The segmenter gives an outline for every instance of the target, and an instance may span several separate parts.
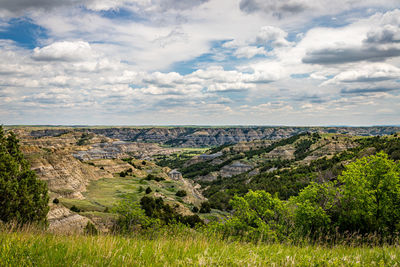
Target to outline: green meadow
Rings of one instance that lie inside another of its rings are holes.
[[[57,235],[29,230],[12,231],[3,229],[0,233],[0,266],[400,266],[400,248],[396,246],[368,246],[334,245],[336,246],[306,244],[300,245],[268,243],[248,243],[223,240],[217,237],[191,232],[168,230],[151,234],[126,237],[117,235],[86,236],[82,235]]]

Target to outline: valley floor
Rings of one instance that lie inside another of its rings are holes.
[[[58,235],[28,231],[0,231],[0,266],[400,266],[400,247],[394,246],[371,247],[349,246],[340,245],[332,247],[316,245],[257,244],[224,241],[217,238],[206,237],[197,233],[173,235],[167,232],[153,236],[138,236],[134,237],[108,236]]]

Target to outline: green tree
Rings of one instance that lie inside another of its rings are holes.
[[[158,224],[157,220],[152,219],[146,216],[145,211],[142,209],[140,204],[131,197],[129,196],[125,199],[121,200],[115,208],[113,208],[113,212],[119,215],[116,225],[116,231],[123,233],[129,233],[137,231],[141,229],[149,227],[151,225],[156,225]]]
[[[152,191],[153,190],[149,187],[147,187],[145,191],[146,194],[150,194]]]
[[[175,195],[179,197],[183,197],[187,196],[187,192],[184,190],[181,190],[177,191]]]
[[[316,236],[320,234],[323,234],[332,229],[332,217],[335,217],[335,213],[337,208],[338,198],[338,189],[331,181],[323,184],[312,183],[301,191],[298,196],[289,198],[288,204],[293,212],[292,220],[294,221],[294,230],[304,235]]]
[[[365,232],[377,232],[381,234],[388,234],[400,230],[400,163],[389,159],[387,154],[380,152],[378,154],[360,159],[346,166],[346,170],[338,178],[338,182],[342,184],[340,192],[341,196],[340,201],[340,206],[339,225],[342,230],[358,231]]]
[[[89,221],[88,221],[84,229],[84,233],[88,235],[97,235],[98,233],[98,231],[94,224]]]
[[[250,190],[244,197],[235,196],[230,203],[234,212],[232,217],[222,226],[224,232],[230,235],[235,235],[245,237],[251,240],[268,239],[273,240],[278,238],[286,231],[285,228],[287,228],[284,223],[285,213],[286,213],[284,203],[276,196],[270,196],[272,195],[262,190],[254,191]]]
[[[201,204],[200,211],[198,212],[203,213],[210,213],[211,211],[211,206],[209,202],[207,200],[206,202],[202,202]]]
[[[36,173],[31,170],[29,165],[19,148],[19,141],[13,132],[6,134],[0,125],[0,220],[4,222],[15,221],[20,224],[31,223],[46,224],[46,216],[49,210],[48,203],[49,199],[48,195],[47,186],[44,182],[38,179]]]

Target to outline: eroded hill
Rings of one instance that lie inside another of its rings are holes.
[[[382,150],[386,152],[394,159],[400,159],[400,141],[396,134],[383,137],[361,137],[353,134],[371,135],[391,133],[399,129],[392,127],[349,128],[314,128],[274,127],[244,128],[181,128],[131,128],[79,129],[72,128],[31,130],[33,128],[19,128],[15,130],[22,140],[22,150],[41,179],[47,181],[52,201],[48,217],[51,229],[65,231],[81,230],[90,221],[103,231],[108,231],[112,226],[116,216],[111,212],[115,204],[128,195],[138,200],[145,195],[162,198],[169,205],[182,215],[192,215],[192,207],[197,207],[208,198],[214,213],[223,214],[217,210],[230,211],[229,200],[236,194],[243,195],[251,189],[256,190],[262,189],[286,199],[296,194],[311,182],[323,182],[334,179],[340,174],[346,164],[360,157],[370,155]],[[172,169],[177,169],[182,173],[184,178],[172,179],[168,175]],[[196,147],[211,144],[223,144],[209,148],[182,148],[189,145]],[[218,139],[214,136],[223,130],[226,138]],[[253,134],[259,130],[262,134],[271,131],[279,134],[271,135]],[[186,195],[177,196],[177,191],[184,191]],[[165,146],[165,144],[178,145],[182,147]],[[346,134],[337,134],[328,132],[346,132]],[[147,188],[151,188],[151,192],[145,193]],[[137,140],[132,143],[126,139]],[[295,131],[303,131],[298,135]]]
[[[131,127],[97,128],[93,127],[81,128],[56,128],[34,129],[29,133],[34,137],[55,136],[73,131],[82,131],[120,140],[125,141],[137,142],[158,143],[166,145],[184,147],[209,147],[258,140],[273,140],[290,137],[305,132],[313,132],[328,133],[347,134],[355,136],[365,136],[388,135],[400,131],[400,127],[257,127],[252,127],[154,127],[150,128],[146,127]]]
[[[359,158],[375,154],[380,151],[384,151],[394,160],[400,160],[400,139],[397,134],[384,137],[355,137],[350,135],[307,133],[271,142],[256,142],[244,143],[216,148],[208,152],[211,157],[198,156],[187,162],[181,170],[184,176],[194,179],[202,185],[204,189],[203,193],[209,200],[213,208],[224,209],[229,209],[229,200],[236,194],[242,195],[251,190],[264,190],[273,194],[277,194],[282,199],[287,199],[291,196],[297,195],[299,191],[312,182],[319,183],[334,180],[344,169],[345,165]]]
[[[15,130],[21,140],[21,149],[30,163],[33,170],[38,174],[39,178],[47,182],[51,201],[48,217],[50,229],[54,231],[68,232],[73,231],[82,231],[88,221],[92,222],[102,231],[110,230],[116,218],[112,211],[113,207],[123,198],[127,195],[133,196],[138,199],[145,195],[161,198],[181,215],[192,215],[191,209],[195,206],[199,207],[205,199],[199,191],[199,186],[190,180],[182,179],[171,179],[168,175],[170,168],[158,166],[151,161],[151,156],[176,153],[181,149],[163,148],[155,144],[125,142],[91,133],[75,131],[61,132],[54,136],[33,137],[24,129]],[[184,191],[186,196],[177,196],[177,191]],[[151,188],[151,192],[146,192],[147,188]]]

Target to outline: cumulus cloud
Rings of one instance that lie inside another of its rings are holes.
[[[140,85],[144,93],[154,95],[178,95],[196,97],[202,98],[209,93],[218,92],[225,92],[250,90],[256,88],[257,84],[270,83],[276,80],[278,78],[272,73],[257,71],[251,73],[243,73],[236,70],[226,71],[220,66],[216,66],[205,69],[200,69],[190,74],[185,75],[181,75],[175,72],[164,73],[158,72],[137,74],[135,82]]]
[[[363,61],[378,62],[391,58],[400,56],[400,33],[399,29],[400,25],[400,10],[396,10],[383,14],[377,14],[365,20],[348,26],[343,29],[329,29],[326,31],[334,35],[330,37],[326,35],[320,36],[321,46],[310,48],[303,57],[302,62],[308,64],[338,64]],[[315,31],[319,33],[322,29]],[[321,40],[326,37],[327,40]],[[349,34],[353,33],[353,37]]]
[[[19,12],[34,9],[51,9],[56,7],[71,6],[75,5],[76,6],[83,5],[90,9],[99,11],[102,10],[107,10],[117,8],[121,6],[128,5],[139,7],[142,9],[149,10],[157,8],[160,8],[164,10],[171,9],[176,9],[180,10],[189,9],[208,1],[209,0],[188,0],[184,1],[174,0],[126,0],[15,0],[11,1],[5,0],[0,0],[1,9],[10,11],[11,12]]]
[[[400,23],[398,23],[398,25],[387,24],[375,29],[373,29],[367,33],[367,36],[366,43],[376,44],[380,44],[395,43],[400,42]]]
[[[341,92],[343,94],[358,94],[356,95],[362,94],[377,93],[388,92],[392,91],[399,90],[399,88],[387,87],[368,87],[366,88],[360,88],[346,89],[342,89]]]
[[[266,55],[266,52],[263,47],[249,46],[242,46],[244,47],[239,47],[234,53],[235,56],[239,58],[251,58],[257,55]]]
[[[256,37],[256,43],[266,45],[266,44],[270,44],[274,46],[284,46],[291,45],[289,44],[291,43],[286,40],[288,33],[279,28],[274,26],[265,26],[260,29],[260,30]]]
[[[381,63],[377,64],[373,64],[364,66],[356,66],[352,69],[341,72],[331,79],[325,82],[324,84],[335,83],[349,83],[362,82],[366,83],[384,81],[388,80],[397,79],[400,77],[400,69],[394,66],[388,64]]]
[[[11,1],[5,0],[0,0],[0,10],[4,10],[13,13],[19,14],[23,12],[35,9],[43,9],[48,10],[56,7],[65,6],[76,5],[80,4],[85,1],[79,0],[15,0]]]
[[[257,35],[245,40],[240,40],[236,39],[226,42],[222,46],[225,48],[234,50],[233,55],[239,58],[245,58],[250,59],[257,55],[268,55],[266,49],[271,50],[276,47],[282,47],[291,45],[292,43],[286,40],[288,33],[278,27],[272,26],[262,26],[258,32]]]
[[[348,115],[357,112],[366,118],[376,115],[368,111],[372,105],[378,109],[391,105],[395,113],[400,110],[398,85],[399,71],[399,12],[374,13],[374,9],[360,11],[362,18],[355,16],[344,22],[345,26],[330,27],[323,16],[324,27],[314,27],[314,16],[345,10],[347,6],[362,6],[361,2],[378,3],[374,0],[322,1],[306,0],[274,1],[245,0],[241,1],[219,0],[166,1],[156,0],[90,0],[53,2],[33,0],[28,4],[18,0],[8,5],[0,5],[0,9],[20,14],[29,10],[27,16],[35,23],[45,29],[49,38],[36,41],[41,46],[31,50],[19,46],[16,42],[0,40],[0,114],[14,123],[71,123],[76,118],[82,118],[78,123],[99,124],[199,123],[294,124],[341,124],[358,122],[359,117]],[[51,120],[46,115],[49,109],[55,114]],[[381,122],[375,117],[366,124]],[[65,115],[71,116],[69,120],[60,121]],[[345,7],[336,9],[341,3]],[[380,2],[393,3],[389,0]]]
[[[384,7],[397,7],[399,3],[394,0],[388,0],[384,1],[376,0],[340,0],[336,1],[324,0],[288,0],[284,1],[278,0],[241,0],[239,6],[242,11],[248,13],[261,12],[268,15],[273,15],[279,17],[288,17],[288,15],[294,15],[307,12],[311,16],[327,14],[333,14],[348,9],[361,8],[369,6]]]
[[[250,13],[258,12],[260,11],[273,14],[280,15],[283,13],[299,13],[303,11],[308,8],[306,1],[302,0],[291,0],[287,1],[271,0],[241,0],[240,5],[240,9],[245,12]]]
[[[32,58],[38,61],[65,61],[74,62],[85,61],[89,59],[93,59],[96,55],[92,49],[89,43],[82,41],[71,42],[65,41],[60,42],[56,42],[44,47],[40,48],[35,48],[33,52]]]
[[[362,61],[366,61],[375,62],[384,61],[389,58],[396,57],[400,56],[400,48],[395,48],[383,49],[376,47],[354,47],[338,46],[340,47],[325,48],[312,51],[309,51],[306,55],[302,60],[303,63],[312,64],[338,64],[354,62]]]

